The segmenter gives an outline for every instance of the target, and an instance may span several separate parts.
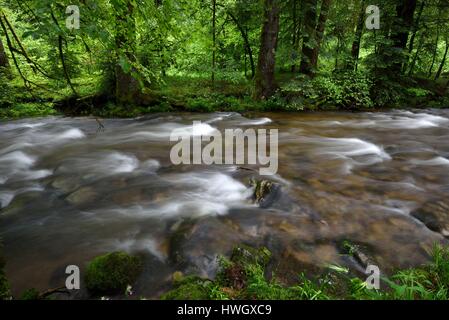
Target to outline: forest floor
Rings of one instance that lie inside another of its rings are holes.
[[[445,108],[449,106],[449,88],[447,79],[435,81],[424,78],[417,78],[403,82],[384,82],[376,86],[373,80],[353,73],[321,75],[312,80],[287,73],[277,74],[279,89],[273,97],[264,101],[253,101],[252,96],[252,80],[218,80],[213,83],[208,77],[167,77],[152,89],[142,89],[148,101],[141,105],[119,105],[115,103],[110,90],[104,89],[104,84],[93,85],[97,82],[93,77],[76,80],[77,96],[62,83],[58,87],[45,83],[40,83],[28,91],[17,77],[0,89],[0,119],[9,119],[60,114],[74,116],[125,117],[134,117],[157,112],[209,112],[222,111],[226,112],[279,111],[297,112],[304,111],[373,111],[394,108]]]

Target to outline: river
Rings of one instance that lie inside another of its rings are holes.
[[[322,270],[327,264],[337,264],[362,272],[363,265],[341,253],[341,243],[347,241],[363,246],[384,274],[398,268],[420,265],[428,260],[428,250],[436,243],[446,243],[449,235],[449,211],[442,210],[431,222],[413,213],[429,203],[446,202],[449,192],[449,110],[421,110],[372,113],[268,113],[243,116],[235,113],[191,114],[159,114],[133,119],[103,119],[104,130],[100,130],[95,118],[50,117],[0,122],[0,236],[7,265],[6,272],[15,295],[31,287],[43,290],[64,285],[66,265],[78,265],[83,273],[90,258],[119,249],[144,256],[144,271],[134,288],[136,296],[155,298],[169,287],[172,273],[177,270],[213,277],[217,264],[217,255],[228,255],[234,246],[241,243],[267,246],[274,254],[273,271],[289,282],[298,272]],[[201,121],[206,129],[262,128],[279,130],[279,172],[272,179],[279,187],[272,203],[262,208],[251,201],[252,190],[248,181],[257,174],[257,166],[242,168],[232,165],[173,165],[170,160],[170,133],[175,129],[190,130],[193,121]],[[82,298],[86,293],[82,291],[74,297]]]

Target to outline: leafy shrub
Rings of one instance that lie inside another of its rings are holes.
[[[0,118],[12,118],[33,117],[37,117],[53,115],[58,114],[51,104],[29,103],[19,103],[7,108],[0,108]]]
[[[370,93],[372,85],[372,80],[368,77],[360,73],[352,72],[344,72],[331,75],[330,77],[319,77],[313,80],[314,87],[318,88],[320,95],[325,97],[325,103],[348,109],[367,109],[373,107],[373,102],[370,96]]]

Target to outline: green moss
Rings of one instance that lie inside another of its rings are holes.
[[[163,300],[211,300],[211,293],[213,286],[213,282],[209,280],[200,278],[195,276],[188,276],[176,281],[174,285],[174,289],[165,294],[160,298]]]
[[[10,298],[11,296],[10,289],[4,270],[5,265],[5,261],[2,256],[0,251],[0,300],[6,300]]]
[[[263,247],[259,248],[254,248],[249,246],[243,245],[234,248],[231,257],[231,262],[240,265],[245,269],[250,266],[257,265],[264,267],[266,267],[269,262],[271,258],[271,252],[267,248]]]
[[[39,300],[40,298],[40,292],[34,288],[31,288],[22,293],[21,298],[19,299],[24,300]]]
[[[86,285],[90,292],[95,295],[122,293],[125,292],[127,285],[133,284],[141,272],[142,270],[142,260],[138,257],[129,255],[123,252],[113,252],[96,258],[88,265],[85,278]]]
[[[11,297],[9,285],[5,275],[2,269],[0,269],[0,300],[6,300],[10,298]]]
[[[328,271],[315,279],[308,278],[303,274],[298,275],[298,284],[289,287],[281,284],[277,281],[275,275],[270,279],[266,278],[267,268],[271,255],[266,248],[253,248],[246,246],[239,246],[233,250],[230,260],[221,257],[220,263],[221,267],[215,280],[207,280],[194,277],[189,277],[176,281],[174,289],[164,295],[162,299],[216,299],[225,300],[230,299],[281,300],[321,300],[336,299],[359,300],[381,300],[385,299],[402,300],[447,300],[449,296],[449,249],[438,246],[434,248],[432,263],[420,267],[398,271],[389,278],[382,278],[380,290],[368,289],[364,279],[351,276],[348,269],[336,266],[330,267]]]

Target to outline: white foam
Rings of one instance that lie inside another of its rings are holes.
[[[115,153],[108,156],[102,163],[113,172],[116,173],[128,173],[133,171],[138,167],[139,163],[138,159],[135,156],[127,155],[119,153]]]
[[[117,152],[113,152],[111,153],[94,153],[84,157],[78,157],[65,160],[63,164],[57,170],[58,173],[64,173],[79,172],[86,175],[86,177],[95,178],[99,178],[122,173],[131,173],[139,167],[139,160],[134,155]]]
[[[433,128],[441,126],[441,125],[449,122],[449,119],[439,116],[423,113],[415,113],[408,111],[402,111],[395,114],[374,114],[370,115],[375,118],[368,120],[363,119],[346,121],[343,125],[354,128],[365,128],[398,129],[418,129]]]
[[[10,204],[13,199],[15,195],[15,193],[11,192],[3,192],[1,193],[0,194],[0,209],[6,208]]]
[[[319,154],[326,154],[335,155],[343,157],[354,157],[368,155],[373,155],[378,157],[383,160],[390,160],[391,158],[382,148],[372,143],[356,138],[321,138],[313,140],[323,147],[316,152]]]
[[[33,157],[28,155],[21,151],[15,151],[6,154],[0,157],[0,164],[3,163],[7,163],[7,164],[10,169],[17,168],[26,168],[32,166],[35,162],[36,159]]]
[[[445,166],[449,165],[449,159],[447,159],[443,157],[437,157],[427,160],[419,160],[415,159],[410,161],[411,163],[416,165],[431,166]]]
[[[84,138],[85,136],[85,134],[80,129],[76,128],[72,128],[60,134],[55,138],[58,140],[77,139]]]
[[[113,250],[117,250],[129,252],[136,251],[147,251],[157,258],[159,261],[164,262],[167,257],[159,248],[157,241],[151,238],[143,239],[139,239],[131,238],[133,239],[118,240],[114,240],[112,243]]]
[[[230,208],[249,206],[246,200],[252,195],[252,190],[233,178],[221,173],[187,173],[185,174],[177,174],[170,177],[166,180],[182,190],[178,191],[176,197],[168,199],[166,202],[157,202],[147,206],[137,205],[125,208],[113,208],[107,211],[108,217],[114,214],[138,219],[152,217],[169,218],[185,216],[190,217],[214,216],[227,214]]]
[[[241,125],[247,126],[256,125],[254,126],[261,125],[272,123],[272,120],[270,118],[264,117],[266,118],[255,119],[246,121],[241,123]]]

